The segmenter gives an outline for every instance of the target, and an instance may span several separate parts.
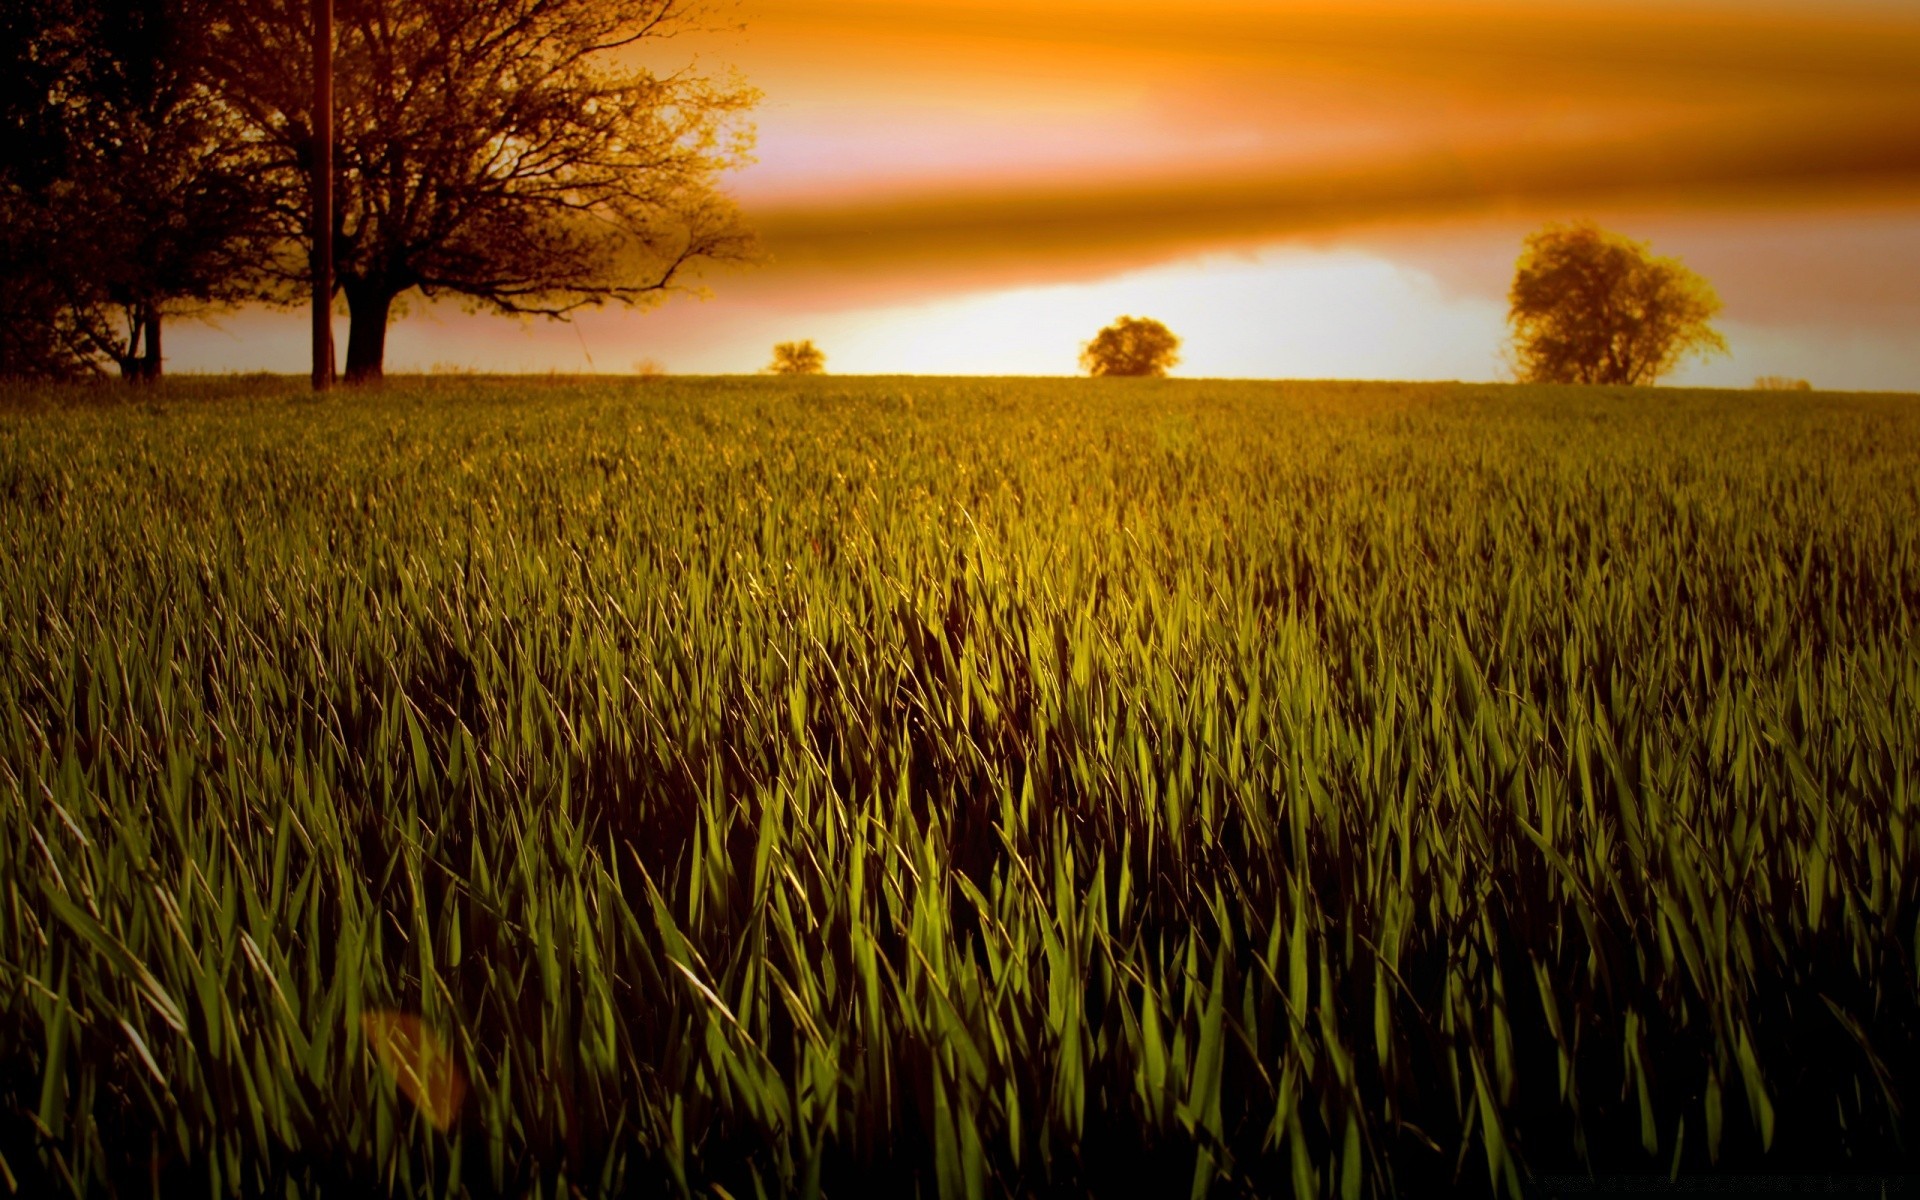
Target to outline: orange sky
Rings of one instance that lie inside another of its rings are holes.
[[[624,369],[643,356],[680,371],[755,370],[771,340],[816,336],[837,370],[1068,370],[1100,304],[1175,305],[1188,320],[1189,373],[1498,376],[1497,344],[1484,355],[1382,353],[1368,305],[1396,312],[1401,348],[1445,327],[1456,341],[1499,341],[1500,300],[1521,235],[1542,219],[1594,215],[1685,259],[1721,288],[1735,359],[1692,373],[1702,382],[1742,382],[1795,365],[1836,386],[1920,388],[1920,227],[1920,9],[1909,3],[1447,3],[1188,0],[1177,7],[1126,0],[747,0],[717,13],[717,31],[662,46],[663,54],[734,66],[760,90],[758,161],[731,182],[763,235],[770,262],[752,272],[711,276],[713,302],[590,314],[576,329],[425,312],[395,332],[392,369],[452,362],[492,369]],[[176,348],[176,366],[270,366],[299,333],[292,318],[242,314]],[[1324,330],[1307,358],[1254,336],[1262,308],[1283,312],[1315,291],[1352,296],[1351,327]],[[993,310],[1033,342],[1028,352],[963,346],[957,328]],[[1043,332],[1062,343],[1056,357],[1041,351]]]

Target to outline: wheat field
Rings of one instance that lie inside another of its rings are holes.
[[[151,392],[15,390],[0,396],[0,1183],[30,1194],[789,1195],[1520,1195],[1551,1175],[1910,1170],[1920,1075],[1920,637],[1920,401],[1913,397],[1207,381],[825,379],[412,381],[316,403],[287,381],[175,381]]]

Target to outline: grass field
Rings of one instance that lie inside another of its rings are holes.
[[[158,392],[11,393],[0,410],[0,1179],[27,1191],[653,1194],[1212,1195],[1513,1193],[1556,1173],[1911,1171],[1919,1091],[1920,399],[1395,385],[813,379],[416,383],[314,403],[288,383],[178,382]]]

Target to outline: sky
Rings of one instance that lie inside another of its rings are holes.
[[[1736,388],[1778,374],[1837,389],[1920,390],[1920,5],[1910,0],[1426,0],[1182,0],[744,0],[712,11],[709,30],[655,50],[708,71],[735,69],[759,90],[756,162],[726,181],[763,240],[761,264],[706,274],[707,298],[679,297],[651,310],[600,309],[563,324],[467,314],[454,305],[412,304],[390,333],[387,369],[629,373],[642,363],[680,374],[755,372],[776,341],[813,338],[835,373],[1073,374],[1080,345],[1118,314],[1155,316],[1183,337],[1183,376],[1495,380],[1505,378],[1505,295],[1523,237],[1551,220],[1591,219],[1681,259],[1719,290],[1730,356],[1687,365],[1671,382]],[[170,332],[170,370],[305,370],[305,315],[248,309]]]

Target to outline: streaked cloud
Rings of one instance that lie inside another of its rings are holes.
[[[1177,12],[1124,0],[1021,6],[986,0],[899,4],[761,0],[759,43],[779,47],[853,97],[847,123],[793,136],[815,153],[804,159],[773,147],[787,115],[772,101],[768,169],[744,182],[773,254],[785,268],[963,264],[979,272],[1051,261],[1075,270],[1353,221],[1525,202],[1659,195],[1692,205],[1717,196],[1920,191],[1920,18],[1903,12],[1767,7],[1493,6],[1204,2]],[[885,80],[890,104],[871,109],[852,80],[871,74]],[[801,105],[807,121],[836,114]]]

